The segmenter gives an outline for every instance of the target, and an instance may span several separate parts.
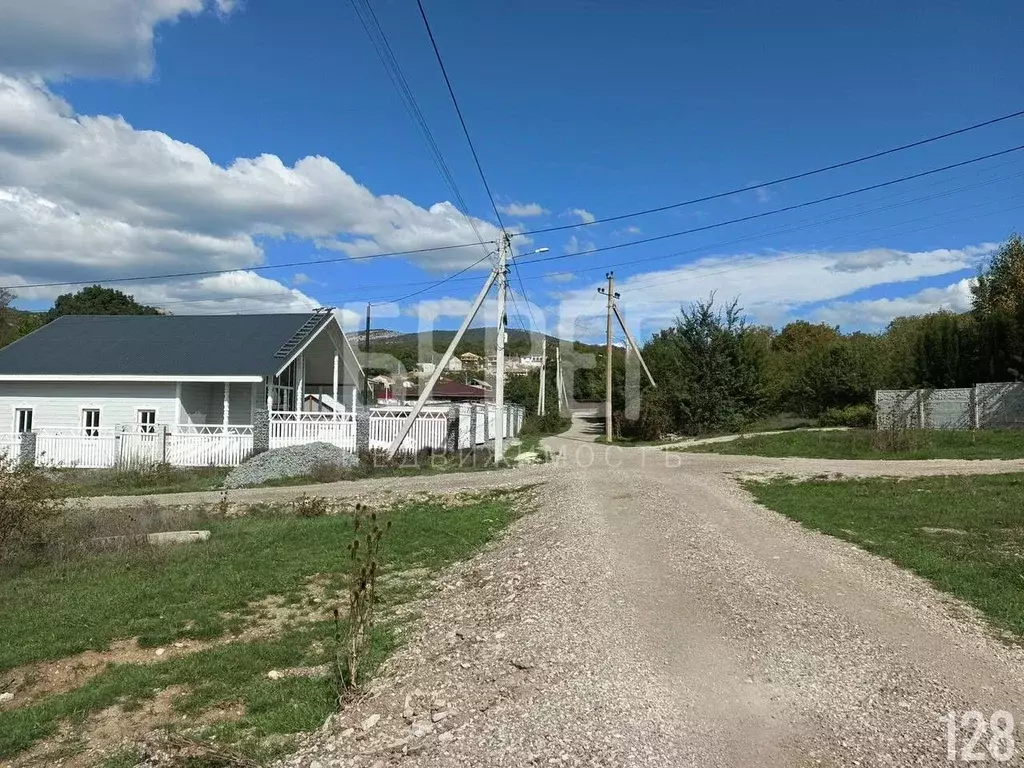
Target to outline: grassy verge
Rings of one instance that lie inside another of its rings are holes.
[[[69,497],[116,496],[194,492],[220,489],[231,468],[180,468],[167,465],[157,465],[149,468],[134,470],[104,469],[86,470],[82,469],[50,470],[47,475],[62,487]],[[380,455],[369,456],[360,466],[348,468],[327,465],[317,468],[312,474],[280,479],[262,484],[271,487],[291,486],[370,479],[481,471],[504,468],[507,464],[495,464],[491,447],[479,447],[452,453],[425,453],[414,456],[399,456],[389,462]],[[524,434],[522,447],[513,447],[506,453],[506,462],[511,462],[519,452],[539,449],[539,438],[549,433]]]
[[[90,496],[113,496],[203,491],[219,489],[230,469],[216,467],[184,468],[167,465],[156,465],[148,468],[138,469],[62,469],[48,470],[47,474],[56,482],[64,487],[69,496],[83,497]]]
[[[909,480],[880,479],[792,482],[785,480],[748,483],[746,487],[766,506],[816,530],[850,541],[926,578],[938,588],[960,598],[982,611],[998,627],[1024,639],[1024,474],[920,478]]]
[[[942,431],[908,431],[901,434],[899,444],[895,449],[884,431],[865,429],[855,429],[846,431],[795,431],[781,434],[746,437],[729,442],[684,446],[672,449],[693,452],[774,457],[798,457],[836,459],[963,459],[1024,458],[1024,437],[1021,432],[1012,430]]]
[[[771,431],[794,430],[810,427],[817,426],[817,420],[788,414],[778,414],[751,421],[737,430],[719,430],[711,431],[692,437],[707,438],[735,434],[751,434]],[[614,440],[615,444],[634,447],[657,446],[675,443],[687,438],[676,435],[658,440],[646,440],[625,436],[618,437]],[[595,442],[606,443],[603,435],[595,438]]]
[[[67,657],[88,649],[104,650],[114,639],[138,637],[140,646],[162,646],[182,638],[218,639],[193,652],[153,663],[114,663],[79,687],[0,713],[0,757],[11,757],[54,733],[61,723],[80,724],[92,713],[116,705],[129,712],[167,686],[181,686],[185,692],[173,700],[173,712],[193,720],[213,708],[235,708],[242,714],[198,731],[263,760],[290,748],[293,735],[316,728],[335,707],[333,681],[321,677],[268,679],[269,671],[326,664],[332,659],[333,608],[337,603],[353,529],[349,516],[299,517],[280,511],[266,511],[241,518],[198,520],[213,533],[208,543],[95,556],[68,563],[38,565],[0,579],[0,601],[4,614],[5,640],[0,646],[0,686],[18,665]],[[386,571],[379,593],[383,614],[416,594],[420,582],[386,577],[416,569],[433,571],[470,555],[517,517],[524,502],[520,495],[492,493],[457,504],[415,503],[381,514],[393,524],[382,543],[380,559]],[[372,669],[396,644],[397,619],[385,619],[375,636],[368,669]],[[234,634],[267,619],[259,601],[273,597],[280,609],[273,631]]]

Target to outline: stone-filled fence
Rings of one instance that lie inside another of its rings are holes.
[[[875,395],[876,421],[879,430],[895,426],[928,429],[1024,429],[1024,382],[983,383],[969,388],[895,390],[878,390]]]

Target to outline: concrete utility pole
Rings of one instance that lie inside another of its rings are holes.
[[[652,387],[657,387],[656,383],[643,358],[639,348],[627,327],[622,316],[621,312],[618,307],[613,305],[613,310],[621,328],[623,331],[628,343],[627,350],[631,347],[636,354],[645,373]]]
[[[497,298],[496,380],[495,387],[496,425],[495,432],[494,459],[495,463],[502,461],[504,456],[505,421],[504,416],[505,352],[505,341],[506,329],[505,307],[507,287],[508,262],[511,252],[510,235],[503,233],[499,246],[499,260],[496,268]]]
[[[546,400],[545,390],[546,384],[546,364],[547,360],[546,353],[546,335],[542,342],[542,349],[540,375],[538,398],[538,415],[543,416],[545,412]]]
[[[613,319],[614,300],[620,296],[614,292],[614,273],[609,271],[606,275],[608,282],[607,289],[598,288],[599,292],[607,295],[606,342],[606,390],[605,413],[605,432],[606,442],[610,444],[613,440],[612,394],[613,372],[612,363],[613,341]]]
[[[418,399],[388,449],[388,457],[393,458],[397,453],[407,435],[438,380],[450,361],[460,341],[479,310],[497,277],[498,271],[493,269],[475,300],[470,312],[467,314],[445,353],[425,384],[421,388]]]
[[[364,355],[363,372],[363,386],[364,400],[367,405],[371,404],[372,396],[370,389],[368,369],[370,358],[370,336],[371,314],[371,304],[367,301],[366,310],[366,314],[364,340],[365,351]]]

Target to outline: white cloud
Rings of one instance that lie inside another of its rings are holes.
[[[585,224],[593,223],[596,219],[595,215],[585,209],[579,208],[574,208],[569,211],[570,214],[579,217],[580,221]]]
[[[566,254],[577,254],[589,252],[596,249],[596,245],[592,241],[580,240],[574,233],[563,247]]]
[[[573,273],[567,272],[553,272],[545,275],[545,279],[547,282],[558,283],[565,283],[570,282],[576,279],[576,277]]]
[[[678,312],[680,305],[707,298],[714,291],[720,301],[738,297],[740,304],[755,321],[771,323],[783,322],[802,307],[841,299],[855,292],[878,286],[890,286],[889,293],[898,292],[899,284],[976,268],[981,260],[997,248],[993,243],[962,248],[912,252],[892,251],[906,257],[892,260],[884,267],[853,272],[836,272],[835,265],[863,260],[866,251],[843,253],[824,252],[726,255],[709,257],[681,266],[619,278],[616,287],[622,294],[628,317],[633,327],[648,332],[661,326]],[[597,283],[562,293],[558,313],[570,324],[575,316],[590,314]]]
[[[896,317],[918,315],[943,310],[963,312],[971,308],[971,288],[976,282],[974,278],[965,278],[943,288],[936,287],[924,289],[908,296],[847,302],[835,302],[814,311],[811,316],[817,321],[846,326],[865,327],[883,327]]]
[[[772,196],[768,188],[766,187],[759,187],[754,190],[755,196],[758,203],[763,204],[769,202]]]
[[[234,0],[7,0],[0,4],[0,71],[21,75],[35,75],[51,78],[70,76],[133,78],[149,76],[153,69],[154,30],[160,25],[209,11],[227,14],[234,8]]]
[[[896,263],[909,263],[910,255],[906,252],[890,249],[879,248],[856,252],[838,254],[833,265],[829,269],[834,272],[856,272],[864,270],[877,270]]]
[[[326,157],[305,157],[289,167],[272,154],[240,159],[221,167],[198,148],[154,131],[139,131],[118,117],[76,115],[70,106],[38,83],[0,76],[0,259],[12,285],[68,280],[101,280],[110,277],[243,268],[265,262],[259,237],[297,236],[348,255],[410,250],[477,241],[465,217],[446,201],[425,209],[397,195],[375,195]],[[462,267],[480,258],[480,245],[407,257],[427,269],[436,271]],[[476,225],[485,238],[497,238],[498,230],[480,219]]]
[[[293,275],[291,279],[291,283],[296,286],[304,285],[313,281],[307,274],[299,272]]]
[[[550,212],[538,203],[534,202],[529,203],[511,202],[506,205],[498,205],[499,211],[510,216],[521,217],[533,217],[545,215]]]

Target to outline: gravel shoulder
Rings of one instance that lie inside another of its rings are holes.
[[[970,609],[892,564],[836,539],[809,531],[757,504],[736,483],[733,474],[935,474],[953,471],[1020,471],[1022,462],[827,462],[677,454],[591,445],[592,461],[564,458],[538,498],[538,509],[482,554],[446,573],[423,604],[410,641],[389,662],[377,683],[283,764],[290,766],[584,766],[947,766],[942,715],[951,710],[1006,710],[1024,717],[1024,651],[999,642]],[[579,446],[587,425],[577,424],[567,438],[547,441],[554,449]]]

